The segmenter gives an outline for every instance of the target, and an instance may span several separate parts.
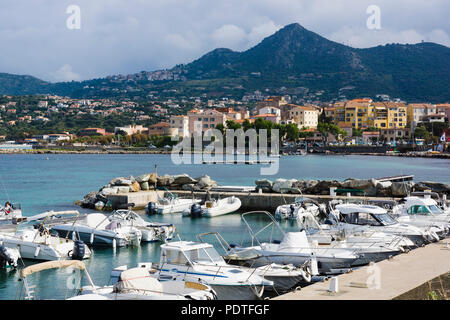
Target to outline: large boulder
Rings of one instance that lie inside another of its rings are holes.
[[[355,189],[364,190],[366,196],[375,196],[377,193],[377,185],[378,181],[374,179],[347,179],[340,185],[344,188]]]
[[[376,195],[379,196],[387,197],[392,196],[391,185],[392,187],[392,182],[390,181],[377,181],[376,186]]]
[[[105,187],[100,190],[100,194],[102,194],[104,196],[112,195],[117,193],[117,189],[116,189],[112,187]]]
[[[256,190],[260,190],[260,189],[264,192],[271,192],[272,190],[273,182],[267,179],[260,179],[255,181],[256,186]]]
[[[113,187],[116,191],[116,193],[121,194],[125,193],[129,193],[130,189],[130,186],[115,186],[117,187]]]
[[[374,179],[346,179],[343,183],[342,181],[342,186],[343,188],[360,189],[365,190],[372,187],[376,187],[377,181]]]
[[[157,175],[155,173],[151,173],[153,174],[150,174],[149,181],[148,179],[149,185],[155,185],[157,182]]]
[[[392,196],[398,197],[402,197],[407,196],[412,190],[413,185],[414,187],[414,182],[410,181],[406,181],[404,182],[392,182],[391,190],[392,192]]]
[[[130,192],[136,192],[140,191],[140,184],[136,181],[134,181],[130,187]]]
[[[134,179],[139,183],[148,182],[150,178],[150,175],[152,174],[143,174],[138,176]]]
[[[95,204],[97,201],[97,192],[95,191],[93,191],[84,196],[83,200],[81,202],[81,206],[87,208],[93,208]]]
[[[165,174],[167,175],[162,176],[158,176],[157,178],[157,182],[158,186],[167,187],[174,183],[174,178],[172,176]]]
[[[140,186],[141,190],[148,191],[150,189],[149,184],[148,182],[144,182],[140,183]]]
[[[194,179],[198,181],[195,185],[198,188],[203,190],[213,188],[211,187],[217,186],[217,182],[211,179],[208,175],[205,175],[201,177]]]
[[[309,188],[312,188],[320,182],[316,180],[297,180],[294,184],[293,182],[293,187],[303,191]]]
[[[95,203],[95,209],[99,211],[102,211],[104,209],[105,205],[105,203],[101,201],[99,201]]]
[[[289,193],[290,191],[293,187],[293,184],[298,180],[292,179],[288,180],[288,179],[279,178],[273,183],[272,190],[277,193]]]
[[[307,194],[328,195],[330,192],[330,188],[333,187],[337,187],[337,188],[341,187],[341,182],[340,182],[336,180],[322,180],[315,184],[314,184],[310,187],[306,188],[303,192]]]
[[[437,193],[450,195],[450,184],[437,182],[427,181],[422,181],[424,182],[420,182],[420,185],[424,187],[425,189],[416,191],[423,191],[430,188],[432,191]],[[416,188],[416,185],[413,187]]]
[[[182,175],[177,175],[173,176],[174,182],[173,180],[173,184],[178,185],[190,184],[194,184],[198,182],[199,181],[195,179],[186,174],[180,174]]]
[[[119,177],[112,180],[111,180],[110,184],[116,186],[131,186],[133,182],[134,178],[131,177],[127,178],[123,177]]]

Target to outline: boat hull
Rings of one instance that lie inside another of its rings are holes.
[[[51,229],[55,231],[62,237],[73,238],[75,236],[78,240],[78,238],[84,242],[89,245],[96,246],[114,246],[114,238],[116,241],[116,246],[119,247],[125,246],[129,243],[126,239],[118,237],[115,233],[112,232],[110,233],[99,230],[94,231],[93,241],[91,244],[91,238],[92,230],[82,230],[78,228],[73,229],[70,225],[71,230],[70,230],[64,226],[58,226]],[[75,235],[72,234],[75,232]]]
[[[262,291],[262,286],[252,286],[247,284],[239,285],[217,285],[209,284],[213,289],[216,292],[218,300],[256,300],[260,299],[257,294]]]

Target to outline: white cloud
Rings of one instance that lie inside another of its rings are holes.
[[[255,45],[265,38],[273,34],[281,28],[282,28],[282,25],[276,25],[273,21],[269,21],[267,22],[253,27],[248,35],[248,39],[251,46]]]
[[[246,32],[241,28],[235,25],[229,24],[222,26],[212,32],[212,38],[215,42],[217,46],[229,48],[234,49],[239,49],[243,42],[246,38]]]

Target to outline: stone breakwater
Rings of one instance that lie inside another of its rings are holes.
[[[112,210],[111,205],[108,200],[108,196],[120,194],[136,193],[140,191],[146,191],[158,189],[194,191],[203,191],[208,190],[213,187],[217,186],[217,182],[206,175],[199,177],[193,178],[186,174],[174,175],[166,175],[158,176],[154,173],[147,173],[135,177],[131,176],[127,177],[118,177],[113,179],[107,184],[103,186],[97,191],[93,191],[87,194],[78,204],[83,207],[101,210]]]
[[[255,180],[256,192],[269,193],[315,195],[330,195],[330,188],[336,188],[342,192],[347,192],[351,190],[362,190],[364,193],[359,195],[370,197],[382,197],[389,198],[406,196],[412,192],[421,192],[427,190],[443,195],[443,194],[450,195],[450,184],[428,181],[417,182],[409,181],[398,182],[384,181],[379,181],[375,179],[356,179],[350,178],[343,181],[333,180],[312,180],[280,179],[273,181],[266,179]],[[113,209],[113,205],[109,200],[110,196],[137,193],[141,191],[160,190],[169,190],[174,191],[179,190],[195,192],[199,192],[206,191],[219,185],[207,175],[193,178],[186,174],[157,176],[155,173],[147,173],[135,177],[131,176],[127,177],[118,177],[113,179],[107,184],[103,186],[97,191],[93,191],[87,194],[81,201],[77,202],[82,207],[109,211]]]
[[[274,181],[266,179],[255,180],[257,190],[261,189],[262,192],[273,193],[310,194],[309,195],[330,195],[330,188],[334,187],[340,189],[352,189],[363,190],[365,196],[388,197],[402,197],[407,195],[412,192],[421,192],[426,190],[430,190],[436,193],[450,195],[450,184],[428,181],[419,182],[407,181],[402,182],[380,181],[373,179],[356,179],[350,178],[343,181],[331,180],[307,180],[285,179],[278,179]]]

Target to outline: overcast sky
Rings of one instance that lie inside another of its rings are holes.
[[[423,40],[439,43],[450,47],[450,0],[233,0],[11,0],[0,0],[0,72],[32,75],[48,81],[83,80],[115,74],[126,74],[172,67],[179,63],[188,63],[215,48],[224,47],[239,51],[250,48],[285,25],[296,22],[308,29],[334,41],[361,48],[388,43],[417,43]],[[370,16],[366,12],[369,5],[377,5],[381,10],[381,30],[370,30],[365,23]],[[77,5],[80,9],[80,29],[68,29],[67,21],[71,15],[65,12],[70,5]]]

